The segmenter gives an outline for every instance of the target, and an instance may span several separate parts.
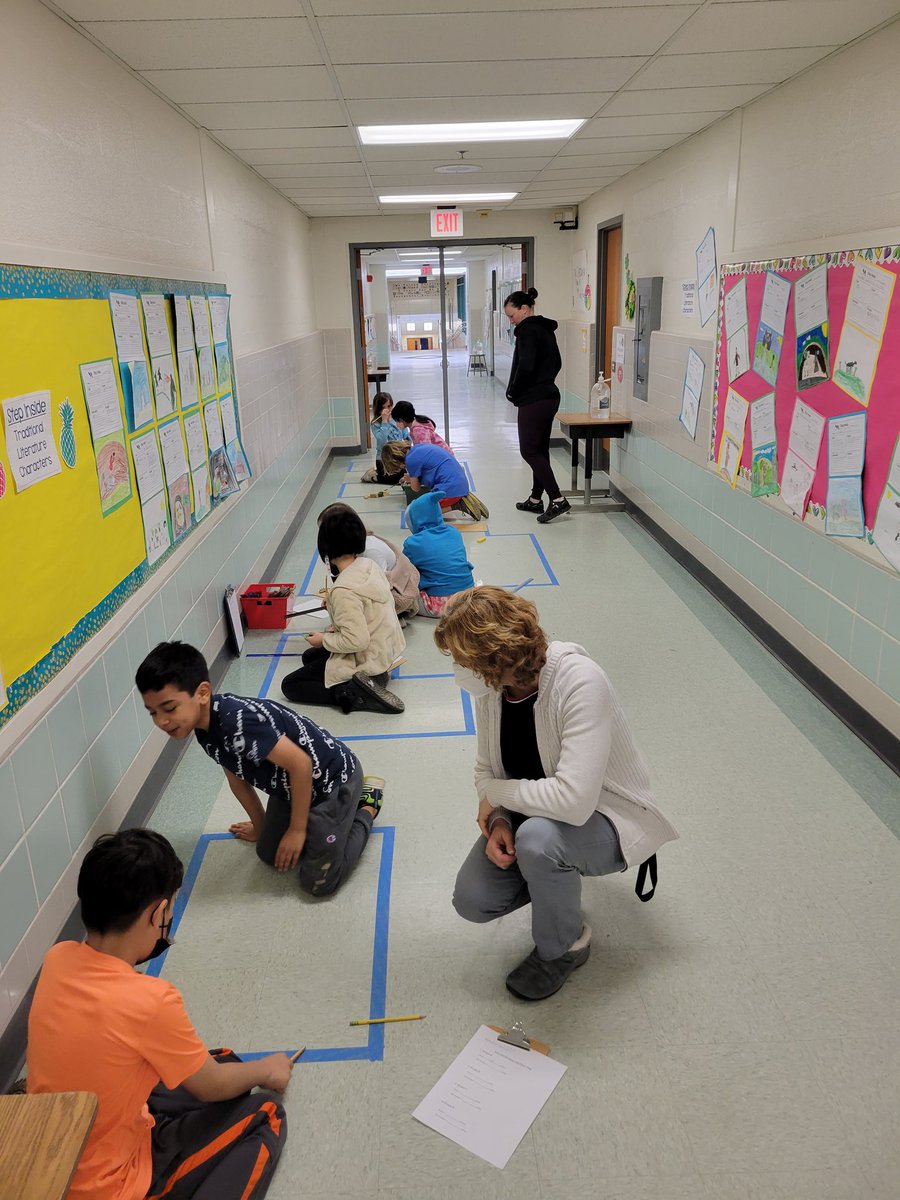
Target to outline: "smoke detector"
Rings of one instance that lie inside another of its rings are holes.
[[[434,173],[451,174],[459,174],[480,172],[483,168],[479,165],[465,162],[465,154],[468,152],[464,150],[458,150],[459,161],[454,163],[438,166],[434,168]]]

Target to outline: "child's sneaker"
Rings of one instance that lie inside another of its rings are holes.
[[[539,515],[544,513],[544,504],[542,499],[531,496],[523,502],[517,502],[515,506],[517,510]]]
[[[365,776],[361,795],[358,807],[372,807],[376,809],[376,816],[379,815],[382,807],[385,782],[383,778],[376,776]]]
[[[363,672],[357,672],[343,688],[339,700],[340,705],[346,714],[355,711],[366,711],[396,715],[404,712],[405,708],[403,701],[393,693],[389,691]]]
[[[571,506],[565,497],[560,497],[550,502],[545,512],[537,517],[538,523],[545,524],[549,523],[565,513],[571,511]]]

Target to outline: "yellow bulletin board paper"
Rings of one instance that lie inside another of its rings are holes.
[[[58,447],[63,430],[59,407],[68,399],[74,412],[75,465],[18,493],[9,488],[0,503],[0,557],[8,584],[0,590],[0,649],[7,685],[30,669],[88,613],[109,595],[145,558],[140,510],[136,503],[127,503],[104,518],[98,498],[97,471],[78,364],[115,356],[116,351],[107,299],[0,299],[0,399],[41,391],[50,392],[53,435]],[[8,471],[10,449],[0,440],[0,460]]]

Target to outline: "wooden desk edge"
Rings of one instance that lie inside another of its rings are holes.
[[[98,1098],[93,1092],[68,1092],[64,1093],[40,1093],[5,1096],[0,1096],[0,1109],[3,1113],[0,1128],[11,1120],[15,1121],[24,1110],[30,1110],[27,1115],[30,1124],[39,1119],[37,1110],[52,1112],[67,1107],[65,1102],[72,1102],[67,1115],[70,1119],[70,1129],[75,1120],[81,1122],[80,1139],[61,1192],[55,1194],[62,1196],[66,1195],[95,1121],[99,1105]],[[26,1163],[21,1163],[30,1170],[35,1166],[34,1162]],[[70,1150],[76,1150],[75,1140],[70,1143]],[[55,1182],[64,1182],[58,1174]]]
[[[571,426],[597,428],[602,428],[606,426],[624,426],[631,427],[633,423],[632,418],[612,412],[608,417],[594,418],[588,414],[566,413],[557,413],[557,420],[564,426]]]

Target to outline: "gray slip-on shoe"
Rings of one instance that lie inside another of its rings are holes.
[[[561,989],[572,972],[586,962],[590,954],[590,931],[587,930],[587,943],[577,949],[572,949],[556,959],[547,961],[539,958],[535,949],[506,977],[506,988],[520,999],[538,1001],[549,997]]]

